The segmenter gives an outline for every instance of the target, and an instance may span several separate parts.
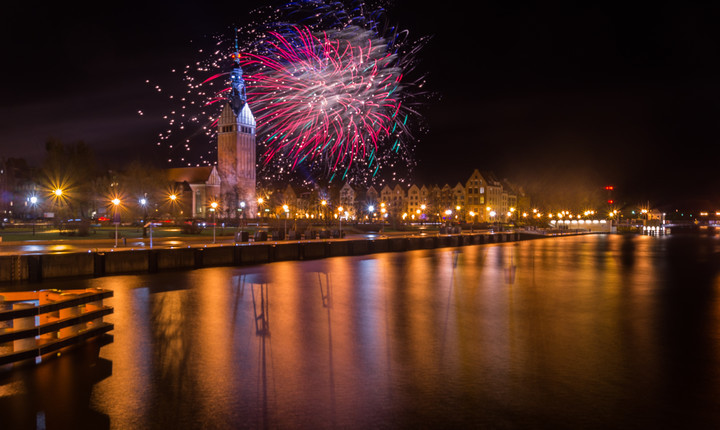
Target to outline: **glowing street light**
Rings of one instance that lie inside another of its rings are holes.
[[[210,205],[211,206],[210,211],[213,212],[213,244],[217,243],[216,242],[216,211],[218,207],[218,203],[216,201],[212,201]]]
[[[341,223],[342,219],[343,208],[341,205],[339,208],[338,206],[339,217],[338,215],[339,225],[339,237],[342,238],[342,227]]]
[[[284,224],[284,237],[287,238],[287,220],[289,216],[289,206],[286,204],[285,203],[282,207],[283,211],[285,212],[286,216]]]
[[[143,197],[139,199],[139,202],[143,209],[143,214],[145,222],[146,221],[148,217],[148,212],[147,208],[148,200],[144,197]]]
[[[111,202],[113,203],[114,211],[115,236],[115,245],[114,247],[118,248],[118,227],[120,223],[119,217],[118,214],[118,207],[121,203],[120,199],[116,197]]]
[[[33,228],[33,237],[35,234],[36,227],[35,229],[35,227],[37,215],[37,208],[38,200],[37,196],[34,195],[29,198],[34,214],[34,217],[32,226]]]

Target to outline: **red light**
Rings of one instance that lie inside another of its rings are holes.
[[[608,204],[611,204],[611,206],[614,202],[614,200],[610,199],[612,200],[608,200]]]
[[[606,186],[605,189],[608,190],[612,190],[615,188],[612,186]]]

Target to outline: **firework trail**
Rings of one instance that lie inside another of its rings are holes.
[[[254,12],[261,18],[238,31],[242,54],[241,61],[247,85],[248,102],[256,116],[259,163],[258,178],[269,182],[316,178],[339,179],[360,184],[381,184],[386,180],[404,181],[414,165],[414,134],[422,133],[422,118],[418,111],[427,95],[422,90],[424,75],[410,79],[418,60],[418,53],[427,39],[411,41],[407,32],[388,26],[384,8],[357,2],[348,5],[338,2],[312,0],[290,3],[276,9],[268,7]],[[227,93],[227,72],[233,50],[229,46],[232,41],[226,37],[214,36],[215,46],[205,59],[185,68],[183,74],[188,90],[180,100],[183,106],[167,116],[171,127],[159,138],[158,146],[164,142],[184,161],[192,159],[192,139],[202,142],[206,153],[193,155],[197,164],[212,164],[215,151],[215,122]],[[182,140],[175,135],[187,128],[195,133]]]

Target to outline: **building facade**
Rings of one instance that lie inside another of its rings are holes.
[[[244,79],[239,62],[239,53],[236,52],[235,61],[230,72],[231,90],[218,121],[218,150],[217,159],[218,171],[221,183],[221,198],[224,204],[231,208],[243,208],[250,214],[257,213],[256,188],[256,122],[247,102]]]

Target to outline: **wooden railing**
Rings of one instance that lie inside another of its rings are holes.
[[[65,348],[77,345],[89,339],[104,335],[113,329],[114,325],[103,321],[103,317],[112,313],[114,308],[103,305],[103,300],[113,296],[113,291],[92,288],[79,290],[45,290],[29,292],[0,292],[0,366],[16,363],[40,362],[42,358]]]

